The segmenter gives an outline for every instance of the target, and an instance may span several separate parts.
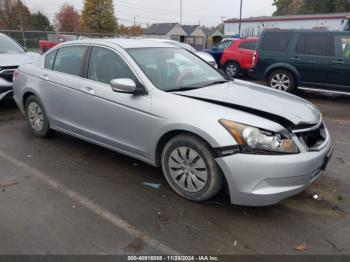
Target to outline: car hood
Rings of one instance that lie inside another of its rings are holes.
[[[176,94],[194,99],[196,99],[240,110],[260,116],[274,121],[289,129],[296,129],[317,124],[321,118],[321,114],[315,106],[305,100],[298,97],[262,86],[243,81],[236,81],[227,83],[189,91],[180,92],[176,92]]]
[[[37,59],[41,56],[40,55],[36,53],[28,52],[24,53],[0,53],[0,68],[2,67],[15,66],[19,66],[25,64],[32,63]]]

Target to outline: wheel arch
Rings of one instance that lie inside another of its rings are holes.
[[[300,75],[297,70],[296,68],[289,64],[283,63],[278,63],[273,65],[272,65],[265,70],[264,77],[266,81],[267,81],[272,73],[277,70],[285,70],[291,73],[294,78],[296,85],[298,85],[300,77]]]
[[[223,66],[225,69],[225,67],[227,64],[232,62],[238,64],[239,67],[241,67],[240,63],[236,60],[232,59],[228,59],[230,60],[227,60]]]
[[[26,90],[23,94],[22,99],[22,105],[24,113],[25,113],[25,111],[26,103],[29,97],[31,96],[35,96],[40,100],[39,96],[38,96],[34,90],[28,89],[30,90]]]
[[[176,130],[172,130],[165,133],[160,137],[158,141],[155,149],[155,153],[154,158],[156,167],[161,165],[161,155],[164,148],[167,143],[173,138],[179,135],[186,134],[195,136],[203,140],[204,141],[212,148],[208,142],[202,137],[190,131],[182,129],[178,129]]]
[[[187,130],[183,129],[179,129],[175,130],[172,130],[162,135],[158,141],[155,151],[155,166],[160,168],[161,164],[161,156],[164,148],[168,141],[169,141],[173,138],[179,135],[186,134],[194,136],[200,139],[206,143],[211,151],[214,153],[214,157],[215,157],[215,152],[216,154],[215,147],[210,144],[203,136],[199,135]],[[218,167],[222,175],[223,182],[224,184],[224,188],[227,194],[230,196],[230,192],[228,182],[227,174],[224,173],[220,165],[218,165]]]

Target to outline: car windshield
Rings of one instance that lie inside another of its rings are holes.
[[[24,53],[25,51],[22,47],[10,38],[4,35],[0,35],[0,53]]]
[[[173,48],[137,48],[135,49],[129,49],[128,52],[155,86],[159,89],[165,91],[174,91],[195,89],[227,81],[220,73],[202,60],[185,49]]]

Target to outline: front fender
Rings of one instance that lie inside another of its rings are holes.
[[[184,124],[170,124],[163,127],[159,129],[152,130],[151,134],[150,151],[150,160],[152,163],[156,163],[157,152],[157,148],[159,144],[163,137],[170,133],[175,132],[191,133],[202,138],[204,140],[213,148],[225,147],[227,146],[236,145],[237,143],[233,137],[228,133],[224,127],[218,126],[215,131],[214,129],[205,131],[204,129],[188,124]]]

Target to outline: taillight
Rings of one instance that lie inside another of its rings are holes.
[[[258,53],[256,50],[253,55],[252,63],[253,67],[257,65],[258,63]]]
[[[15,81],[19,78],[20,72],[18,69],[16,69],[13,74],[13,81]]]

